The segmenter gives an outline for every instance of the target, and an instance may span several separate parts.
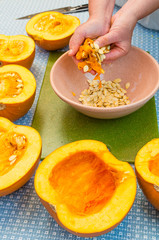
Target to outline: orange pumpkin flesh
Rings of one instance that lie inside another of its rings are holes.
[[[103,161],[92,152],[85,151],[83,152],[79,152],[72,155],[66,158],[61,162],[60,162],[53,168],[51,173],[49,177],[50,184],[55,190],[58,194],[60,199],[63,199],[63,203],[67,205],[70,210],[71,211],[80,215],[83,216],[90,214],[95,213],[102,209],[102,208],[111,197],[115,189],[115,180],[113,174],[109,168]],[[79,194],[74,194],[78,188]],[[69,172],[71,168],[71,173]],[[85,194],[87,191],[87,195]],[[65,176],[65,178],[62,177]]]
[[[151,158],[153,159],[149,161],[149,169],[151,173],[159,177],[159,154],[153,158]]]
[[[69,42],[70,38],[74,32],[76,28],[80,25],[80,21],[77,17],[70,15],[65,15],[61,13],[55,12],[47,12],[39,14],[38,14],[29,20],[26,26],[26,31],[29,36],[32,37],[37,45],[46,50],[56,50],[65,47]]]
[[[104,73],[104,71],[101,65],[101,64],[105,58],[105,56],[104,54],[108,53],[110,50],[110,45],[108,45],[102,48],[99,48],[99,46],[93,42],[95,41],[89,38],[86,38],[84,42],[79,48],[78,52],[76,54],[76,58],[79,62],[78,63],[78,68],[79,70],[83,70],[85,72],[89,72],[92,70],[96,72],[96,76],[95,76],[94,80],[99,80],[99,88],[103,87],[102,86],[101,82],[100,75]]]
[[[89,69],[87,70],[89,71],[94,70],[98,75],[98,76],[102,73],[104,73],[104,71],[101,66],[101,65],[96,57],[96,50],[91,47],[93,46],[90,46],[94,44],[94,41],[91,39],[87,38],[84,42],[83,45],[81,45],[76,55],[77,60],[83,60],[78,62],[78,66],[79,70],[83,70],[84,66],[87,65]]]
[[[142,147],[137,154],[135,161],[135,169],[139,184],[143,192],[148,200],[155,208],[159,210],[159,139],[153,139]]]
[[[12,121],[14,121],[25,115],[31,107],[33,103],[35,97],[36,87],[36,81],[32,73],[27,69],[21,66],[17,65],[7,65],[0,68],[0,115],[1,117],[5,117]]]
[[[59,148],[45,158],[38,168],[35,175],[35,189],[43,204],[52,216],[54,217],[58,224],[73,234],[84,237],[101,235],[110,231],[118,225],[128,213],[134,201],[136,192],[136,178],[133,170],[129,164],[118,160],[112,155],[104,144],[100,142],[92,140],[83,140],[71,143]]]
[[[14,124],[7,119],[0,116],[0,196],[3,196],[13,192],[18,189],[26,183],[30,178],[33,174],[35,170],[40,159],[41,153],[42,144],[41,142],[41,138],[38,132],[34,129],[30,127],[17,125]]]
[[[23,35],[8,36],[0,34],[0,65],[2,66],[10,64],[17,64],[25,67],[29,69],[32,65],[35,55],[35,44],[33,40],[30,37]]]

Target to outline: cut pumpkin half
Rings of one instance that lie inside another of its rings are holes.
[[[35,43],[32,38],[29,37],[24,35],[18,35],[8,36],[1,34],[0,35],[0,66],[2,66],[10,64],[17,64],[25,67],[29,69],[32,65],[35,55]]]
[[[45,12],[36,15],[29,20],[26,26],[26,31],[29,36],[32,37],[37,45],[46,50],[56,50],[65,47],[69,42],[70,38],[74,32],[76,28],[80,25],[80,21],[77,17],[70,15],[65,15],[61,13],[57,12]]]
[[[34,128],[20,125],[16,125],[7,119],[0,116],[0,197],[11,193],[18,189],[26,183],[30,179],[34,172],[40,160],[42,144],[40,135]]]
[[[91,237],[101,235],[110,231],[118,225],[124,218],[132,207],[136,193],[136,177],[132,168],[128,163],[117,160],[109,151],[104,143],[93,140],[82,140],[76,142],[70,143],[57,149],[45,158],[38,168],[35,175],[35,189],[42,203],[57,222],[57,223],[68,231],[76,235],[83,237]]]
[[[31,71],[24,67],[17,65],[7,65],[0,68],[0,115],[1,117],[5,117],[12,121],[14,121],[25,115],[31,107],[33,103],[35,97],[36,87],[36,81]]]
[[[137,154],[135,161],[135,168],[138,181],[141,188],[143,192],[148,200],[155,208],[159,210],[159,139],[157,139],[159,138],[153,139],[142,147]]]

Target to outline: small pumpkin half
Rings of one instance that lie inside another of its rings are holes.
[[[26,126],[16,125],[7,119],[0,116],[0,196],[3,196],[13,192],[18,189],[22,186],[30,179],[34,172],[40,160],[42,144],[40,135],[34,128]]]
[[[159,210],[159,139],[157,138],[153,139],[143,146],[139,151],[136,156],[135,161],[135,168],[138,181],[141,188],[144,194],[148,200],[155,208]]]
[[[65,47],[69,42],[70,38],[74,32],[76,28],[80,25],[80,21],[77,17],[70,15],[65,15],[61,13],[57,12],[49,11],[50,12],[46,12],[38,14],[30,19],[26,25],[26,31],[29,36],[32,37],[37,45],[46,50],[56,50]]]
[[[36,81],[31,71],[26,68],[19,65],[7,65],[0,68],[0,115],[1,117],[5,117],[12,121],[14,121],[25,115],[31,107],[33,103],[35,97],[36,87]]]
[[[32,38],[28,37],[30,36],[21,35],[5,36],[7,35],[0,34],[0,66],[2,66],[10,64],[17,64],[25,67],[29,69],[32,65],[35,55],[35,43]]]
[[[110,231],[118,225],[128,213],[132,206],[136,195],[136,177],[133,169],[128,163],[117,160],[109,151],[104,143],[93,140],[79,140],[81,141],[72,142],[57,149],[45,158],[38,168],[35,175],[35,189],[42,203],[57,222],[57,223],[68,231],[76,235],[83,237],[91,237],[101,235]]]

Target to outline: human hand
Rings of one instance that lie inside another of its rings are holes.
[[[108,63],[113,61],[120,57],[121,57],[127,54],[131,46],[131,41],[134,28],[136,24],[137,20],[134,15],[130,16],[130,14],[128,17],[127,13],[121,9],[112,17],[111,26],[109,32],[104,35],[99,37],[95,42],[100,46],[98,47],[102,47],[106,45],[111,45],[111,51],[105,55],[107,56],[103,62],[104,63]]]
[[[75,31],[75,32],[71,38],[69,44],[70,51],[69,52],[69,56],[75,56],[80,46],[84,41],[87,38],[93,39],[97,38],[97,37],[105,34],[108,33],[110,25],[110,21],[101,21],[97,19],[89,19],[88,21],[80,25]]]
[[[101,35],[102,35],[108,32],[110,24],[109,21],[102,21],[102,24],[100,20],[94,19],[89,19],[86,23],[82,24],[78,27],[70,40],[69,46],[70,48],[68,55],[72,57],[76,65],[78,65],[79,60],[76,59],[76,54],[79,49],[79,48],[83,43],[86,38],[94,39]],[[93,70],[91,70],[91,74],[95,75],[97,73]]]

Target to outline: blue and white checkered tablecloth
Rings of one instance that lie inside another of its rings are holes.
[[[34,189],[34,175],[24,186],[17,191],[9,195],[0,198],[0,240],[6,239],[7,240],[64,240],[91,239],[89,238],[80,238],[69,233],[60,227],[58,225],[44,208],[37,196]],[[159,240],[159,211],[153,208],[144,196],[140,188],[138,187],[135,201],[132,208],[126,217],[119,225],[119,226],[107,234],[98,237],[90,238],[93,240]],[[0,0],[0,34],[11,35],[23,34],[26,35],[25,26],[28,20],[14,20],[18,17],[32,13],[71,5],[73,6],[86,3],[86,0],[57,0],[59,1],[51,0]],[[25,116],[15,122],[16,124],[27,125],[31,125],[36,106],[46,67],[49,54],[50,53],[37,47],[36,48],[36,54],[34,62],[30,70],[35,76],[37,83],[37,88],[35,100],[33,106]],[[138,24],[135,28],[132,40],[132,44],[147,51],[159,62],[159,32],[147,29]],[[74,14],[80,19],[81,23],[85,22],[88,17],[88,12]],[[159,91],[155,96],[158,120],[159,122]],[[119,10],[116,6],[114,11]]]

